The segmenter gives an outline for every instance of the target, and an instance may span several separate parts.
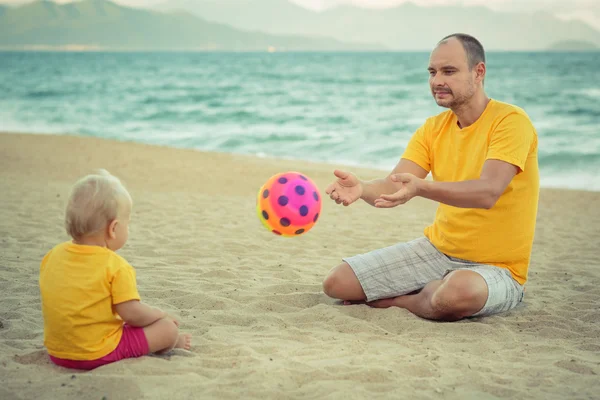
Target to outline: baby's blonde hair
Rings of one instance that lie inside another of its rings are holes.
[[[131,207],[131,197],[126,189],[119,179],[102,168],[95,173],[86,176],[77,181],[71,191],[66,208],[65,225],[68,234],[76,240],[104,229],[109,223]]]

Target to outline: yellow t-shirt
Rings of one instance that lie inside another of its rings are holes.
[[[109,249],[97,246],[78,245],[71,242],[58,244],[42,259],[39,279],[44,327],[44,342],[49,354],[57,358],[73,360],[94,360],[105,356],[113,351],[118,345],[122,335],[124,322],[113,309],[113,305],[140,298],[137,290],[135,270],[120,256]]]
[[[434,181],[454,182],[478,179],[485,161],[489,159],[502,160],[517,166],[519,170],[495,205],[490,210],[453,207],[440,203],[433,224],[425,229],[424,233],[440,251],[450,256],[509,269],[515,280],[522,284],[526,283],[535,229],[539,192],[538,147],[537,133],[526,113],[518,107],[492,99],[483,113],[475,123],[463,129],[458,126],[456,115],[450,110],[428,119],[413,135],[402,157],[412,161],[431,172]]]

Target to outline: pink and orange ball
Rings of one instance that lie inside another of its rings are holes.
[[[257,213],[260,220],[266,228],[274,234],[289,237],[299,236],[307,232],[314,226],[318,219],[321,211],[321,197],[315,184],[311,179],[298,172],[286,172],[273,175],[260,189],[257,196]]]

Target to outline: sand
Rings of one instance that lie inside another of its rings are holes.
[[[319,223],[308,233],[295,239],[275,236],[261,225],[255,213],[255,197],[260,185],[275,173],[296,169],[313,178],[323,193],[336,166],[195,151],[80,137],[0,133],[0,372],[0,399],[161,399],[171,395],[176,399],[284,399],[362,399],[366,398],[451,399],[475,398],[580,399],[600,398],[600,193],[544,189],[541,194],[536,236],[525,302],[515,310],[496,316],[445,323],[423,320],[400,308],[374,309],[364,305],[344,306],[322,294],[322,277],[344,257],[417,237],[432,220],[437,204],[418,198],[404,206],[385,211],[360,203],[344,208],[326,198]],[[84,373],[51,365],[43,347],[43,326],[37,281],[40,259],[53,245],[68,239],[63,228],[63,210],[70,186],[77,178],[101,166],[123,179],[134,199],[130,241],[120,252],[137,270],[139,291],[144,301],[180,316],[182,329],[193,334],[193,350],[122,361]],[[381,177],[383,172],[352,168],[362,178]]]

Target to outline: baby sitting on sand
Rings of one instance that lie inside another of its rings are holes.
[[[49,251],[42,260],[39,279],[44,326],[44,343],[52,361],[57,365],[69,368],[88,370],[123,359],[137,357],[157,352],[166,352],[174,348],[191,349],[191,334],[179,334],[178,321],[169,316],[165,312],[142,303],[136,285],[136,272],[127,261],[116,253],[127,241],[132,204],[132,199],[119,179],[102,170],[97,174],[89,175],[79,180],[72,189],[66,210],[66,229],[73,240],[59,244]]]

